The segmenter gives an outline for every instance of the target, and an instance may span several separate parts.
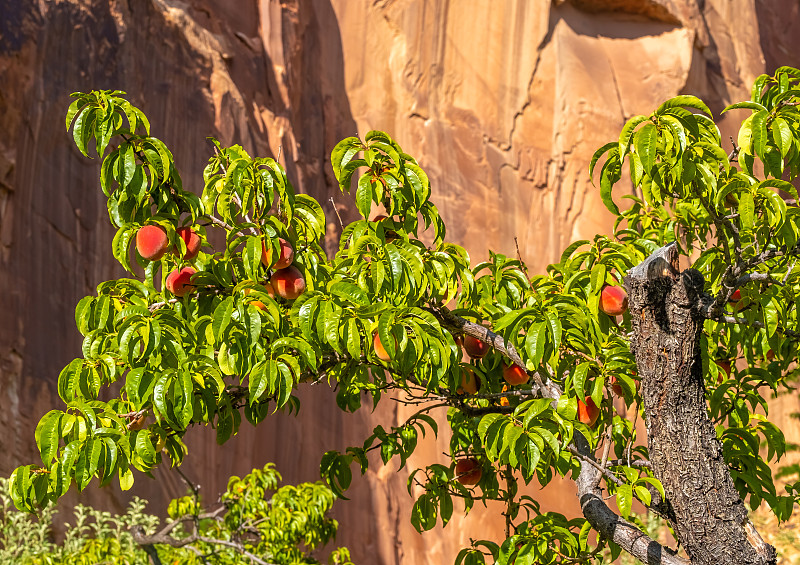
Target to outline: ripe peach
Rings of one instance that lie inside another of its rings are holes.
[[[137,232],[136,237],[136,246],[139,253],[145,260],[154,261],[161,259],[167,250],[169,241],[166,232],[159,225],[150,224],[141,227]]]
[[[623,314],[628,308],[628,299],[626,291],[622,287],[609,285],[605,284],[602,288],[600,298],[600,310],[610,316],[617,316]]]
[[[590,396],[586,396],[583,401],[579,400],[578,403],[578,420],[590,427],[594,426],[600,414],[600,409],[595,404]]]
[[[193,290],[194,286],[190,281],[192,275],[196,273],[195,269],[189,267],[185,267],[178,270],[173,271],[167,276],[165,285],[168,290],[177,297],[182,297]]]
[[[612,390],[617,396],[622,397],[623,395],[623,390],[621,386],[622,385],[619,385],[615,376],[611,376],[609,380]]]
[[[463,349],[472,359],[479,359],[485,357],[490,349],[489,345],[469,335],[465,335],[463,341]]]
[[[175,229],[176,233],[184,242],[186,246],[186,252],[183,256],[183,259],[190,261],[194,259],[199,253],[201,244],[201,240],[198,234],[190,227],[186,226]],[[175,255],[179,254],[179,247],[173,247],[172,251]]]
[[[736,289],[732,294],[728,300],[730,303],[734,303],[738,302],[741,298],[741,294],[740,289]]]
[[[284,238],[279,238],[279,242],[280,254],[278,259],[272,268],[276,270],[284,269],[290,266],[294,259],[294,250],[290,244]],[[263,241],[262,243],[262,254],[261,259],[263,265],[270,268],[272,251],[271,247],[267,247]]]
[[[373,336],[373,348],[378,358],[382,360],[387,362],[391,360],[391,358],[387,350],[383,345],[377,332]],[[397,345],[395,339],[395,346]]]
[[[470,486],[477,484],[480,480],[482,475],[482,468],[480,462],[474,458],[468,458],[457,461],[455,467],[455,476],[457,481],[463,485]]]
[[[480,387],[480,383],[478,378],[472,369],[467,367],[462,367],[461,374],[460,384],[456,391],[459,394],[466,394],[473,395],[477,393]]]
[[[718,373],[717,382],[720,383],[726,378],[730,376],[732,365],[731,360],[727,359],[719,359],[715,361],[715,362],[720,370]],[[722,371],[726,374],[723,377]]]
[[[305,290],[306,284],[302,274],[294,265],[289,267],[277,270],[272,276],[270,282],[276,293],[284,299],[295,299],[301,295]]]
[[[509,385],[514,386],[524,384],[528,381],[529,377],[525,370],[516,365],[504,365],[503,372],[503,378]]]

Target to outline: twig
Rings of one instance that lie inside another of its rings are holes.
[[[523,270],[527,278],[528,277],[529,279],[529,274],[527,268],[527,267],[521,256],[520,249],[518,243],[518,239],[515,235],[514,240],[518,259]]]
[[[333,207],[333,209],[339,221],[340,225],[340,226],[344,231],[344,227],[343,222],[337,208],[333,197],[330,197],[329,199]]]

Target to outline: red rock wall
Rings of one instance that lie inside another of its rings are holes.
[[[615,136],[626,118],[650,111],[665,98],[687,91],[704,97],[715,112],[745,96],[752,78],[781,64],[798,65],[798,39],[791,26],[798,8],[792,1],[692,0],[271,0],[0,0],[0,283],[0,427],[0,473],[37,459],[32,433],[38,418],[57,403],[56,375],[81,349],[73,318],[74,304],[102,281],[123,274],[110,255],[111,232],[97,182],[99,163],[82,158],[63,129],[63,117],[70,92],[95,88],[122,88],[150,116],[154,134],[171,146],[186,185],[200,191],[200,173],[209,153],[206,135],[242,145],[256,155],[280,155],[297,187],[322,201],[334,229],[331,196],[345,221],[354,217],[351,201],[338,193],[327,158],[337,139],[376,128],[388,130],[427,169],[451,239],[463,244],[479,259],[490,249],[513,255],[517,237],[521,255],[539,272],[572,240],[610,230],[610,220],[588,178],[587,167],[592,151]],[[208,429],[191,432],[185,470],[213,501],[229,476],[274,460],[288,481],[317,480],[320,453],[360,443],[374,425],[401,422],[405,410],[387,402],[375,413],[342,414],[334,405],[331,392],[320,385],[304,392],[300,417],[273,416],[256,431],[245,425],[238,437],[219,449]],[[405,492],[406,473],[376,466],[364,479],[355,478],[351,502],[340,502],[335,513],[342,524],[338,542],[350,546],[358,563],[449,563],[469,538],[501,534],[500,508],[475,509],[469,519],[419,537],[408,521],[412,501]],[[167,497],[184,493],[175,473],[163,468],[156,483],[140,476],[132,492],[153,499],[151,510],[160,512]],[[448,433],[443,429],[438,443],[427,442],[409,464],[442,461]],[[82,499],[120,508],[129,494],[89,488]],[[574,514],[577,505],[569,490],[549,489],[546,506]],[[778,410],[789,434],[797,434],[787,413],[797,409],[796,399],[786,399]]]

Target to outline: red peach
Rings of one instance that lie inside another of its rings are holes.
[[[154,261],[161,259],[167,250],[169,241],[166,233],[164,229],[157,225],[151,224],[142,227],[137,231],[136,238],[136,246],[139,253],[145,260]]]
[[[714,362],[717,364],[719,370],[718,373],[717,382],[720,383],[726,378],[730,376],[732,365],[731,361],[726,359],[719,359]],[[725,375],[721,374],[724,370]]]
[[[165,285],[168,290],[177,297],[182,297],[193,290],[194,286],[190,282],[191,276],[196,273],[195,269],[188,267],[181,268],[183,269],[173,271],[167,276]]]
[[[474,458],[467,458],[458,461],[455,466],[455,476],[457,481],[463,485],[470,486],[477,484],[480,480],[482,475],[482,468],[479,461]]]
[[[276,270],[270,281],[275,292],[284,299],[295,299],[301,295],[306,289],[306,284],[302,274],[294,265],[287,268]]]
[[[528,381],[529,377],[525,370],[516,365],[505,365],[503,369],[503,379],[510,385],[515,386],[524,384]]]
[[[617,316],[622,314],[628,310],[628,299],[626,291],[621,286],[604,285],[601,291],[600,300],[600,310],[610,316]]]
[[[590,396],[586,396],[583,401],[578,401],[578,420],[590,427],[594,426],[600,414],[600,409],[595,404]]]
[[[732,294],[728,300],[730,303],[734,303],[738,302],[741,298],[741,294],[740,289],[736,289]]]
[[[176,233],[184,242],[186,246],[186,251],[183,256],[183,260],[192,261],[199,253],[201,244],[201,240],[198,234],[190,227],[185,226],[176,229]],[[179,249],[176,245],[172,250],[175,255],[179,255]]]
[[[463,341],[463,347],[465,352],[473,359],[479,359],[485,357],[489,351],[490,346],[474,337],[469,335],[465,335]]]
[[[290,244],[284,238],[279,238],[279,242],[280,254],[278,259],[272,268],[276,270],[284,269],[290,266],[294,259],[294,250]],[[270,268],[272,251],[271,247],[267,247],[263,241],[262,243],[262,254],[261,259],[263,265]]]

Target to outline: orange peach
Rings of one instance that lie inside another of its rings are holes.
[[[376,354],[378,358],[382,360],[387,362],[391,360],[391,358],[387,350],[383,345],[377,332],[373,336],[373,347]],[[396,340],[395,343],[396,346]]]
[[[515,386],[527,383],[529,377],[525,370],[517,365],[505,365],[503,369],[503,378],[510,386]]]
[[[460,384],[456,391],[459,394],[464,394],[473,395],[477,393],[480,387],[480,383],[478,377],[472,369],[467,367],[462,367],[461,374]]]
[[[600,310],[610,316],[617,316],[622,314],[628,310],[628,299],[626,291],[621,286],[604,285],[601,291],[600,300]]]
[[[590,396],[586,396],[583,401],[579,400],[578,403],[578,420],[590,427],[594,426],[600,414],[600,409],[595,404]]]
[[[301,295],[306,289],[306,284],[302,274],[294,265],[287,268],[276,270],[270,280],[272,286],[277,294],[285,299],[295,299]]]
[[[164,229],[157,225],[151,224],[142,227],[137,231],[136,238],[136,246],[139,253],[145,260],[154,261],[161,259],[167,251],[169,241],[166,233]]]
[[[294,259],[294,249],[285,239],[279,238],[279,244],[280,254],[278,259],[272,268],[276,270],[284,269],[290,266]],[[271,263],[272,248],[266,246],[264,242],[262,242],[262,254],[261,259],[263,265],[269,268]]]

